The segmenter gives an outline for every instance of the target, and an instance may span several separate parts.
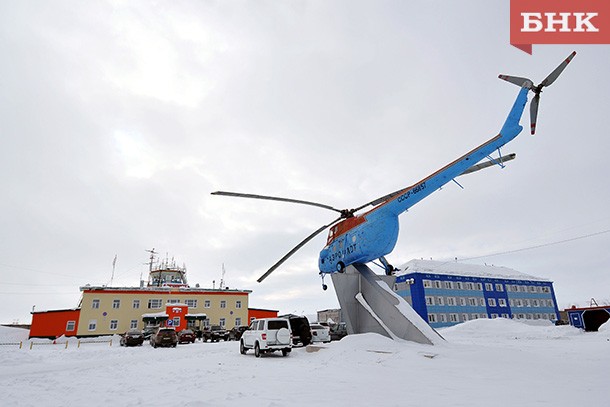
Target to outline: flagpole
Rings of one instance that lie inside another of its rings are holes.
[[[115,270],[116,263],[117,257],[116,253],[112,264],[113,268],[112,269],[112,273],[111,277],[110,286],[112,286],[113,282],[113,281]]]

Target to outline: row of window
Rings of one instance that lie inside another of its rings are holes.
[[[481,283],[453,281],[427,280],[423,280],[423,284],[424,288],[450,289],[483,291],[483,284]],[[510,285],[506,284],[506,291],[511,292],[549,293],[550,293],[550,287],[546,286],[537,286],[515,285],[517,284]],[[505,292],[505,286],[501,283],[485,283],[484,286],[486,291],[490,291]]]
[[[473,290],[482,291],[484,286],[481,283],[465,282],[439,281],[441,280],[423,280],[423,284],[424,288],[450,289],[469,290]],[[502,284],[497,284],[500,286]]]
[[[475,298],[477,297],[448,297],[436,296],[438,297],[430,296],[425,296],[426,305],[431,306],[435,305],[440,306],[457,306],[459,303],[459,306],[479,306],[486,307],[485,299],[482,297]]]
[[[109,326],[109,330],[114,331],[118,329],[119,320],[110,320]],[[90,331],[97,331],[97,320],[89,320],[88,329]],[[139,320],[135,319],[130,321],[130,329],[138,329]],[[68,321],[66,331],[73,331],[75,327],[75,321]],[[174,326],[180,326],[180,317],[175,317],[172,322]],[[226,327],[226,318],[219,318],[219,326]],[[241,318],[237,317],[239,318],[235,318],[235,326],[241,326]],[[195,327],[195,321],[187,321],[187,327]],[[211,324],[207,319],[203,321],[203,327],[207,327]]]
[[[487,314],[471,313],[473,314],[464,313],[460,314],[454,313],[447,314],[443,313],[428,313],[428,323],[445,323],[447,322],[456,323],[479,319],[486,319],[488,318]],[[555,320],[557,316],[553,313],[521,313],[517,314],[513,314],[512,319],[518,319],[537,320],[541,319],[550,320]],[[492,319],[501,317],[504,318],[509,318],[509,314],[505,313],[499,314],[493,313],[489,315]]]
[[[509,302],[511,307],[554,307],[555,305],[553,299],[510,299]]]
[[[148,299],[148,309],[159,309],[163,307],[163,299]],[[182,302],[190,308],[196,308],[198,304],[198,299],[188,299]],[[100,299],[92,299],[92,309],[99,309],[101,301]],[[112,306],[113,309],[119,309],[121,305],[121,299],[113,299]],[[132,304],[132,309],[140,309],[140,299],[133,299]],[[175,304],[182,303],[179,299],[170,299],[165,302],[168,304]],[[204,308],[211,308],[212,304],[212,300],[204,300]],[[242,305],[242,300],[236,300],[235,305],[235,309],[241,309]],[[220,300],[220,308],[227,308],[227,300]]]
[[[486,300],[482,297],[457,297],[429,296],[425,296],[426,305],[431,306],[457,306],[459,303],[459,306],[486,306]],[[554,307],[554,303],[552,299],[510,299],[509,303],[511,307]],[[507,307],[507,301],[503,298],[487,298],[487,304],[491,307]]]

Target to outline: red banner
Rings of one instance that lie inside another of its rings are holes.
[[[610,44],[610,0],[510,0],[510,44],[532,55],[532,44]]]

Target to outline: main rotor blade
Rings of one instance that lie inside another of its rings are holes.
[[[269,200],[294,203],[302,204],[307,205],[314,206],[330,210],[337,212],[342,213],[342,211],[331,206],[315,202],[286,198],[269,196],[250,194],[230,192],[221,191],[211,192],[212,195],[216,195],[236,197],[258,199],[265,200]]]
[[[342,219],[342,217],[340,217],[328,224],[321,227],[307,237],[291,250],[275,264],[265,273],[257,280],[260,283],[266,278],[291,256],[302,247],[316,236]]]
[[[537,120],[538,108],[539,104],[540,96],[539,94],[536,94],[532,100],[530,104],[530,115],[531,131],[531,135],[535,134]]]
[[[571,61],[574,57],[576,55],[576,51],[574,51],[552,72],[541,82],[542,87],[543,86],[550,86],[558,77]]]

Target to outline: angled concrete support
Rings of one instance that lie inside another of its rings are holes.
[[[355,264],[347,267],[344,273],[332,273],[332,278],[334,287],[350,334],[358,333],[373,332],[395,339],[402,339],[419,343],[432,345],[442,341],[442,337],[421,318],[404,299],[397,295],[391,288],[395,282],[395,277],[375,274],[364,264]]]

